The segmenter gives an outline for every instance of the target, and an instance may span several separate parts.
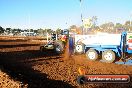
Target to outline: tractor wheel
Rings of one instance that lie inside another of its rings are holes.
[[[80,54],[82,54],[84,51],[84,44],[79,44],[75,46],[75,53]]]
[[[89,49],[86,53],[86,54],[87,59],[94,61],[98,59],[98,54],[96,50],[94,49]]]
[[[60,42],[56,42],[55,45],[55,52],[58,54],[62,54],[64,51],[64,45]]]
[[[111,50],[107,50],[102,53],[102,59],[105,61],[103,62],[110,63],[111,63],[115,61],[115,53]]]

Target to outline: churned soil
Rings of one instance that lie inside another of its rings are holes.
[[[59,55],[53,52],[49,52],[45,51],[46,52],[40,52],[39,49],[41,44],[44,44],[41,42],[35,42],[30,40],[30,37],[29,40],[23,41],[24,40],[18,42],[18,40],[8,41],[4,41],[4,39],[1,39],[0,44],[0,87],[3,88],[131,88],[132,86],[132,80],[128,83],[89,83],[81,85],[77,83],[77,79],[80,74],[79,75],[78,68],[83,67],[86,72],[86,74],[126,74],[130,75],[131,80],[132,78],[132,66],[128,65],[121,65],[113,63],[106,63],[98,61],[91,61],[87,60],[85,55],[84,54],[80,55],[73,55],[69,56],[68,50],[68,46],[66,46],[65,50],[65,54]],[[4,43],[6,45],[8,45],[3,47]],[[21,44],[27,44],[23,46]],[[35,41],[37,41],[36,38]],[[14,43],[17,42],[17,44]]]

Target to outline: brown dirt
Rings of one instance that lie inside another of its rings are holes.
[[[23,84],[19,81],[15,81],[9,77],[9,75],[4,72],[3,73],[0,69],[0,88],[20,88],[22,85]],[[25,88],[23,87],[27,88],[28,86],[28,84],[26,84],[22,87]]]
[[[131,82],[127,84],[120,83],[116,84],[108,83],[91,84],[79,85],[77,82],[77,77],[79,76],[78,69],[80,67],[84,67],[86,71],[86,74],[129,74],[132,79],[132,66],[124,65],[120,65],[112,63],[110,64],[97,61],[90,61],[86,59],[85,55],[74,55],[70,57],[69,58],[68,50],[68,46],[67,45],[65,54],[60,56],[52,52],[45,53],[41,53],[39,50],[39,48],[40,44],[36,45],[31,45],[34,43],[30,41],[28,41],[28,45],[24,46],[15,46],[12,44],[10,44],[14,47],[8,47],[0,48],[0,70],[1,68],[0,75],[0,80],[3,80],[1,84],[0,83],[0,87],[5,88],[3,87],[12,88],[60,88],[108,88],[131,88],[132,86],[132,82]],[[9,42],[5,42],[5,44],[8,43],[9,45]],[[3,76],[6,75],[8,76]]]

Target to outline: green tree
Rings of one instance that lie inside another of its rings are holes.
[[[50,34],[54,32],[52,29],[45,29],[48,34]]]
[[[110,32],[110,33],[114,31],[114,23],[113,22],[110,22],[103,24],[100,26],[102,31],[106,32]]]
[[[18,28],[19,29],[12,29],[12,33],[15,34],[20,33],[22,30]]]
[[[30,29],[30,32],[34,32],[34,30],[32,29]]]
[[[130,21],[126,21],[125,24],[126,26],[130,26]]]
[[[108,32],[113,33],[111,32],[115,32],[114,26],[115,26],[113,22],[109,22],[108,24],[107,22],[108,28]]]
[[[34,33],[38,33],[38,30],[34,30]]]
[[[123,25],[120,23],[116,23],[115,28],[118,29],[123,28]]]
[[[10,28],[6,28],[6,31],[8,34],[12,32],[12,29]]]
[[[120,23],[116,23],[115,27],[116,33],[121,33],[124,29],[124,25],[123,25]]]
[[[0,33],[4,33],[5,30],[3,30],[5,29],[0,26]]]
[[[61,34],[62,31],[59,27],[56,31],[57,34]]]
[[[72,25],[71,27],[70,25],[70,30],[68,31],[72,32],[76,32],[76,31],[78,27],[76,25]]]
[[[128,21],[126,21],[124,25],[124,28],[128,30],[126,31],[132,31],[132,22]]]
[[[41,28],[37,30],[38,34],[40,35],[44,35],[43,32],[43,28],[42,30]]]
[[[97,16],[93,16],[92,19],[92,28],[95,28],[97,25],[97,18],[98,20]]]

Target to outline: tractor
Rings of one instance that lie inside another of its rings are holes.
[[[63,42],[59,39],[58,40],[58,35],[54,33],[52,33],[51,38],[49,41],[48,40],[48,37],[47,40],[48,42],[47,42],[48,43],[40,46],[40,51],[42,52],[46,52],[50,51],[58,54],[63,54],[64,52],[64,46]],[[63,35],[64,34],[64,30],[61,34]]]

